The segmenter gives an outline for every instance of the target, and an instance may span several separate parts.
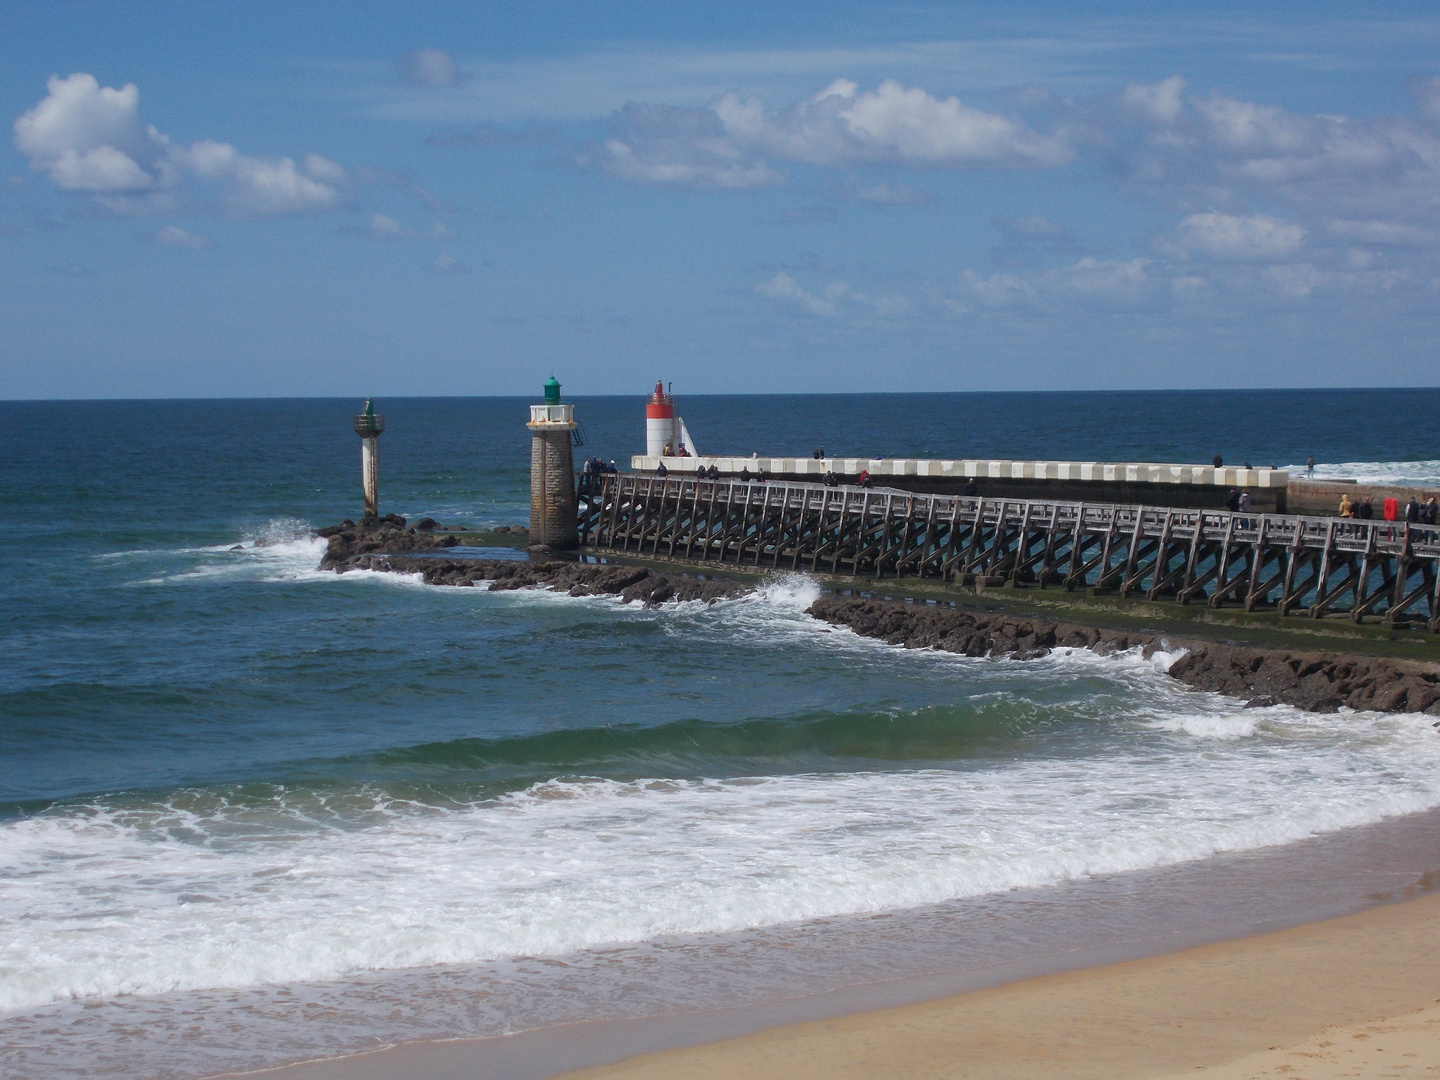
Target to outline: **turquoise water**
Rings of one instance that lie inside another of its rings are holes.
[[[1312,716],[1185,692],[1162,676],[1165,660],[1062,653],[1030,664],[903,652],[816,623],[803,614],[819,587],[804,576],[780,576],[746,599],[645,611],[607,599],[425,587],[403,576],[320,574],[313,528],[357,513],[358,453],[347,400],[0,404],[0,505],[13,528],[0,555],[0,656],[0,1014],[11,1076],[78,1075],[104,1061],[104,1075],[179,1076],[357,1048],[376,1017],[415,1012],[392,1038],[493,1033],[632,1007],[584,990],[592,974],[551,983],[519,972],[529,957],[564,958],[578,973],[596,950],[646,948],[646,959],[739,933],[783,936],[821,921],[984,901],[1284,845],[1440,805],[1440,740],[1425,720],[1377,715]],[[1440,392],[689,398],[681,411],[706,452],[840,453],[1200,461],[1293,465],[1313,453],[1326,471],[1426,478],[1440,470]],[[383,401],[382,510],[477,525],[523,522],[529,481],[525,401],[501,399]],[[592,452],[624,462],[644,441],[640,398],[578,401]],[[774,971],[752,984],[711,958],[688,970],[689,1007],[778,984]],[[439,972],[485,992],[486,1008],[412,1009]],[[301,1023],[284,995],[327,995],[347,1019]],[[166,1024],[198,1008],[204,1030],[182,1040]],[[821,965],[788,993],[849,978]],[[124,1034],[137,1009],[151,1017],[148,1037]]]

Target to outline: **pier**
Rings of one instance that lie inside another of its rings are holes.
[[[683,475],[612,474],[580,477],[577,525],[580,544],[588,550],[874,578],[918,577],[965,585],[1055,588],[1317,618],[1379,619],[1392,626],[1422,625],[1440,634],[1440,527],[1391,522],[1176,507],[955,495],[782,481],[699,480]]]
[[[1232,490],[1248,490],[1254,509],[1284,513],[1290,479],[1287,470],[1249,467],[1218,467],[1175,463],[981,459],[876,458],[832,456],[823,458],[711,456],[635,456],[630,460],[633,472],[655,472],[662,462],[669,474],[695,474],[698,469],[714,466],[723,475],[734,476],[744,470],[787,482],[818,483],[828,471],[843,482],[854,482],[863,474],[876,483],[910,492],[959,495],[972,480],[985,496],[1010,499],[1134,503],[1152,506],[1221,507]]]

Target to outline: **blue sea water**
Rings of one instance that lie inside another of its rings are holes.
[[[804,576],[779,576],[745,599],[646,611],[605,599],[431,588],[397,575],[319,573],[314,528],[358,513],[358,444],[348,425],[355,401],[0,402],[0,509],[9,525],[0,568],[0,1026],[6,1075],[187,1076],[362,1048],[379,1025],[390,1039],[483,1034],[605,1014],[581,959],[604,949],[648,947],[641,968],[675,945],[997,897],[1283,845],[1440,805],[1440,740],[1425,721],[1387,715],[1313,716],[1185,692],[1162,676],[1164,660],[1063,653],[1029,664],[903,652],[817,624],[803,613],[819,587]],[[1021,458],[1299,464],[1313,453],[1323,475],[1440,479],[1440,390],[694,397],[680,407],[702,451]],[[524,399],[405,399],[380,402],[382,510],[479,526],[524,522],[529,494]],[[589,452],[624,462],[644,445],[640,397],[578,399]],[[696,961],[685,986],[689,1008],[780,983]],[[285,995],[323,996],[345,1021],[303,1023]],[[440,971],[466,988],[446,1006],[415,1010]],[[522,967],[532,957],[562,958],[578,974],[550,983]],[[209,1018],[182,1036],[179,1015]]]

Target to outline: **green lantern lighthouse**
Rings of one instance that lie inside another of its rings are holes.
[[[527,425],[532,432],[530,541],[532,548],[556,551],[572,550],[578,545],[577,522],[577,496],[572,451],[572,435],[577,426],[573,416],[573,405],[561,404],[559,381],[553,375],[543,384],[544,404],[530,406],[531,419]]]

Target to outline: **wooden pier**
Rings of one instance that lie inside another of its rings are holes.
[[[1197,509],[971,497],[788,482],[762,483],[631,474],[580,477],[579,538],[583,549],[878,578],[919,577],[959,583],[1090,590],[1133,597],[1302,616],[1376,618],[1395,626],[1421,623],[1440,634],[1440,527],[1392,522]]]

